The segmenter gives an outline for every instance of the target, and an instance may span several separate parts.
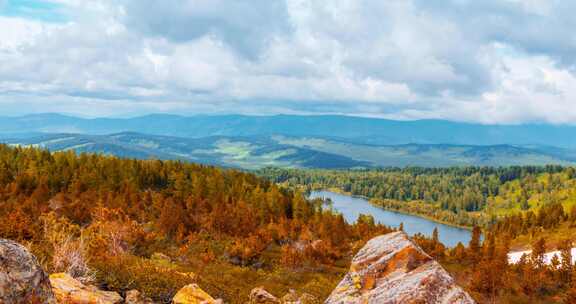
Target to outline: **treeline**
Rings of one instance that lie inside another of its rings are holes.
[[[566,224],[570,227],[576,228],[576,205],[571,207],[570,212],[566,212],[564,207],[559,203],[551,203],[543,206],[536,212],[530,210],[524,213],[513,214],[500,219],[490,227],[490,231],[497,234],[504,234],[508,235],[513,239],[523,235],[527,235],[534,236],[540,232],[553,230],[559,228],[561,225]]]
[[[527,304],[540,303],[558,303],[571,304],[576,303],[576,266],[571,263],[573,242],[568,238],[563,239],[557,248],[559,254],[546,263],[545,253],[551,250],[544,238],[536,238],[531,245],[532,253],[522,256],[519,262],[515,264],[509,263],[508,255],[510,248],[511,236],[504,231],[486,231],[482,242],[481,238],[482,232],[479,227],[474,227],[471,239],[467,246],[460,243],[454,248],[446,249],[438,240],[438,230],[434,231],[432,237],[417,235],[413,237],[417,244],[438,261],[456,278],[458,284],[466,288],[479,303],[523,303]]]
[[[449,223],[471,227],[477,225],[486,227],[496,222],[497,218],[503,215],[540,207],[553,202],[560,202],[566,206],[576,203],[576,170],[570,167],[552,166],[538,167],[534,166],[493,168],[488,167],[440,168],[401,168],[342,170],[305,170],[268,168],[258,171],[259,175],[275,182],[307,191],[321,189],[337,189],[344,192],[369,198],[374,204],[391,209],[429,217]]]
[[[174,161],[118,159],[114,157],[66,152],[51,153],[43,149],[0,146],[0,237],[28,243],[50,272],[66,271],[85,280],[95,280],[107,287],[120,291],[137,288],[158,300],[168,299],[187,282],[199,280],[218,296],[230,299],[239,297],[229,283],[242,275],[257,282],[256,268],[277,269],[315,269],[331,265],[345,257],[365,240],[375,235],[390,232],[389,228],[374,223],[372,217],[365,217],[353,225],[347,224],[342,216],[323,209],[323,202],[307,200],[301,193],[279,188],[273,183],[244,172]],[[158,252],[169,255],[174,263],[167,265],[150,259]],[[202,272],[215,265],[220,265],[212,276],[208,271],[201,277],[185,274]],[[320,295],[334,287],[327,283],[313,291]],[[248,295],[248,290],[261,283],[256,282],[243,291],[243,296]]]

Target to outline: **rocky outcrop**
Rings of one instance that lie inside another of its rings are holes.
[[[48,303],[53,304],[55,300],[50,287],[48,277],[42,269],[37,260],[26,248],[14,242],[2,239],[0,239],[0,303],[7,304],[33,303],[40,304]]]
[[[291,289],[288,293],[281,298],[281,303],[284,304],[319,304],[320,302],[317,298],[307,293],[303,293],[299,295],[296,291]]]
[[[249,304],[319,304],[320,302],[317,298],[307,293],[299,294],[294,290],[290,290],[286,295],[279,299],[265,290],[263,287],[259,287],[253,289],[250,294],[249,300]]]
[[[259,288],[254,288],[251,292],[249,298],[249,303],[252,304],[273,304],[280,303],[279,299],[268,292],[262,287],[257,287]]]
[[[126,304],[154,304],[154,302],[149,298],[145,297],[142,293],[137,290],[131,290],[126,292],[125,303]]]
[[[76,304],[117,304],[123,302],[123,299],[118,293],[114,292],[102,291],[92,286],[86,286],[69,275],[64,273],[50,274],[50,281],[55,295],[59,303]]]
[[[411,303],[471,304],[476,303],[465,291],[455,284],[454,279],[435,261],[410,240],[404,232],[395,232],[371,239],[356,255],[353,259],[350,270],[325,302],[327,304],[365,304],[369,303],[388,304]]]
[[[197,284],[190,284],[180,289],[173,299],[173,304],[217,304],[222,302],[213,298],[207,293],[200,288]]]

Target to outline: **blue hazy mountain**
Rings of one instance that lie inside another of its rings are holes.
[[[138,159],[174,159],[227,167],[254,169],[271,166],[282,167],[321,168],[396,167],[414,166],[433,167],[462,166],[476,165],[481,166],[538,165],[556,164],[567,165],[576,164],[576,152],[569,149],[539,146],[491,145],[484,146],[470,145],[424,144],[384,145],[367,144],[327,137],[311,137],[278,135],[266,136],[213,136],[198,138],[192,138],[152,135],[130,132],[107,135],[63,134],[49,134],[21,137],[0,137],[0,142],[14,145],[43,147],[55,151],[73,150],[79,152],[100,153]]]
[[[487,125],[435,120],[399,121],[381,119],[331,115],[319,116],[306,116],[288,115],[266,116],[225,115],[217,116],[185,116],[157,114],[133,118],[119,119],[106,118],[86,119],[56,114],[40,114],[18,117],[0,117],[0,133],[10,134],[63,133],[72,133],[94,135],[101,135],[124,132],[136,132],[145,134],[193,138],[216,136],[247,137],[280,135],[296,137],[311,137],[332,138],[362,144],[385,145],[420,144],[481,145],[532,145],[571,148],[576,148],[576,126],[541,124],[509,125]]]

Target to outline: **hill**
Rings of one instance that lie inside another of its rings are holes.
[[[330,203],[319,199],[309,200],[302,194],[245,172],[173,161],[119,159],[114,157],[63,152],[50,153],[44,149],[0,146],[0,237],[24,243],[50,273],[66,272],[71,277],[122,295],[135,288],[157,302],[169,302],[184,285],[197,284],[211,295],[228,303],[246,303],[251,289],[261,285],[273,294],[307,293],[318,299],[326,299],[344,275],[354,253],[373,236],[391,232],[390,228],[377,224],[371,215],[360,215],[355,223],[348,223],[330,208]],[[412,275],[419,266],[430,257],[438,261],[470,295],[482,303],[551,303],[569,299],[567,293],[576,294],[576,287],[571,292],[570,264],[555,268],[541,267],[537,253],[547,250],[546,242],[540,238],[533,247],[533,256],[518,267],[506,262],[511,238],[534,235],[535,231],[547,231],[576,222],[576,210],[567,215],[558,199],[574,197],[574,169],[557,167],[516,167],[512,168],[467,168],[433,169],[411,168],[404,172],[381,169],[374,172],[379,184],[359,180],[358,188],[408,199],[414,196],[462,198],[448,209],[481,210],[479,193],[498,193],[499,198],[485,204],[529,208],[525,215],[513,215],[495,223],[481,241],[481,230],[475,227],[469,244],[447,249],[440,241],[437,231],[430,238],[417,234],[412,239],[426,254],[412,255],[413,249],[400,250],[390,263],[365,272],[359,267],[357,255],[350,268],[353,287],[365,292],[383,284],[381,278],[403,271]],[[423,283],[437,287],[439,282],[423,270]],[[393,173],[388,182],[376,175],[387,172]],[[428,178],[417,178],[422,169],[433,175]],[[355,174],[370,173],[366,170],[354,170]],[[370,185],[397,188],[378,189]],[[532,210],[542,204],[536,215]],[[384,246],[383,251],[388,256],[390,250]],[[310,179],[313,184],[322,181]],[[525,186],[526,192],[517,190]]]
[[[576,162],[576,152],[569,149],[535,146],[494,145],[490,146],[431,144],[380,145],[358,143],[354,141],[324,137],[299,137],[278,135],[268,136],[214,136],[199,138],[192,138],[152,135],[130,132],[107,135],[56,134],[35,134],[23,136],[16,134],[0,136],[0,141],[14,145],[45,147],[53,151],[73,150],[79,152],[100,153],[138,159],[151,159],[182,160],[206,164],[249,169],[257,169],[265,167],[316,168],[336,169],[366,167],[395,167],[418,166],[426,167],[475,166],[543,165],[554,164],[567,165]]]
[[[86,119],[56,114],[39,114],[19,117],[0,117],[0,133],[29,133],[33,132],[52,133],[74,133],[96,135],[101,135],[124,132],[137,132],[147,134],[194,138],[214,136],[261,136],[282,135],[296,137],[326,137],[344,139],[357,143],[383,145],[420,144],[483,145],[538,145],[576,148],[575,126],[539,124],[515,125],[486,125],[436,120],[398,121],[372,118],[333,115],[315,116],[282,115],[272,116],[259,116],[227,115],[213,116],[201,115],[188,117],[175,115],[163,115],[157,114],[139,117],[122,119],[104,118]]]
[[[66,272],[81,280],[94,281],[110,290],[121,292],[137,289],[161,303],[167,303],[183,285],[197,283],[205,287],[207,292],[230,303],[245,303],[252,287],[264,286],[276,294],[285,294],[291,288],[308,292],[319,298],[326,298],[344,272],[350,250],[373,236],[391,231],[371,221],[359,225],[346,223],[342,216],[321,207],[324,202],[307,200],[302,194],[279,188],[270,182],[244,172],[172,161],[145,160],[130,160],[98,155],[79,155],[69,152],[52,153],[34,148],[11,148],[0,144],[0,237],[26,243],[49,273]]]

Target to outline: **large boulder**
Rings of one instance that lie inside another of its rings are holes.
[[[48,303],[53,304],[55,300],[50,287],[50,283],[46,274],[42,269],[37,260],[26,248],[14,242],[0,238],[0,303],[7,304],[31,303],[40,304]]]
[[[335,304],[374,303],[383,304],[414,303],[471,304],[476,303],[463,289],[456,285],[453,278],[434,260],[410,240],[404,232],[395,232],[371,239],[354,257],[349,271],[324,304]]]
[[[154,302],[149,298],[145,297],[142,293],[137,290],[131,290],[126,292],[125,300],[125,304],[154,304]]]
[[[173,299],[173,304],[214,304],[221,303],[221,300],[216,300],[207,293],[200,288],[197,284],[191,284],[184,287],[177,292]]]
[[[280,299],[276,297],[267,291],[263,287],[255,288],[251,291],[248,304],[320,304],[320,301],[315,297],[307,293],[298,294],[295,290],[291,290]]]
[[[320,301],[315,297],[307,293],[303,293],[299,295],[296,291],[291,289],[288,293],[283,296],[280,300],[282,304],[320,304]]]
[[[249,303],[252,304],[275,304],[280,303],[279,299],[271,294],[262,287],[257,287],[252,290],[249,297]]]
[[[50,275],[50,281],[55,295],[59,303],[74,304],[115,304],[122,303],[124,300],[118,293],[100,290],[92,286],[87,286],[83,284],[69,275],[64,273],[58,273]]]

